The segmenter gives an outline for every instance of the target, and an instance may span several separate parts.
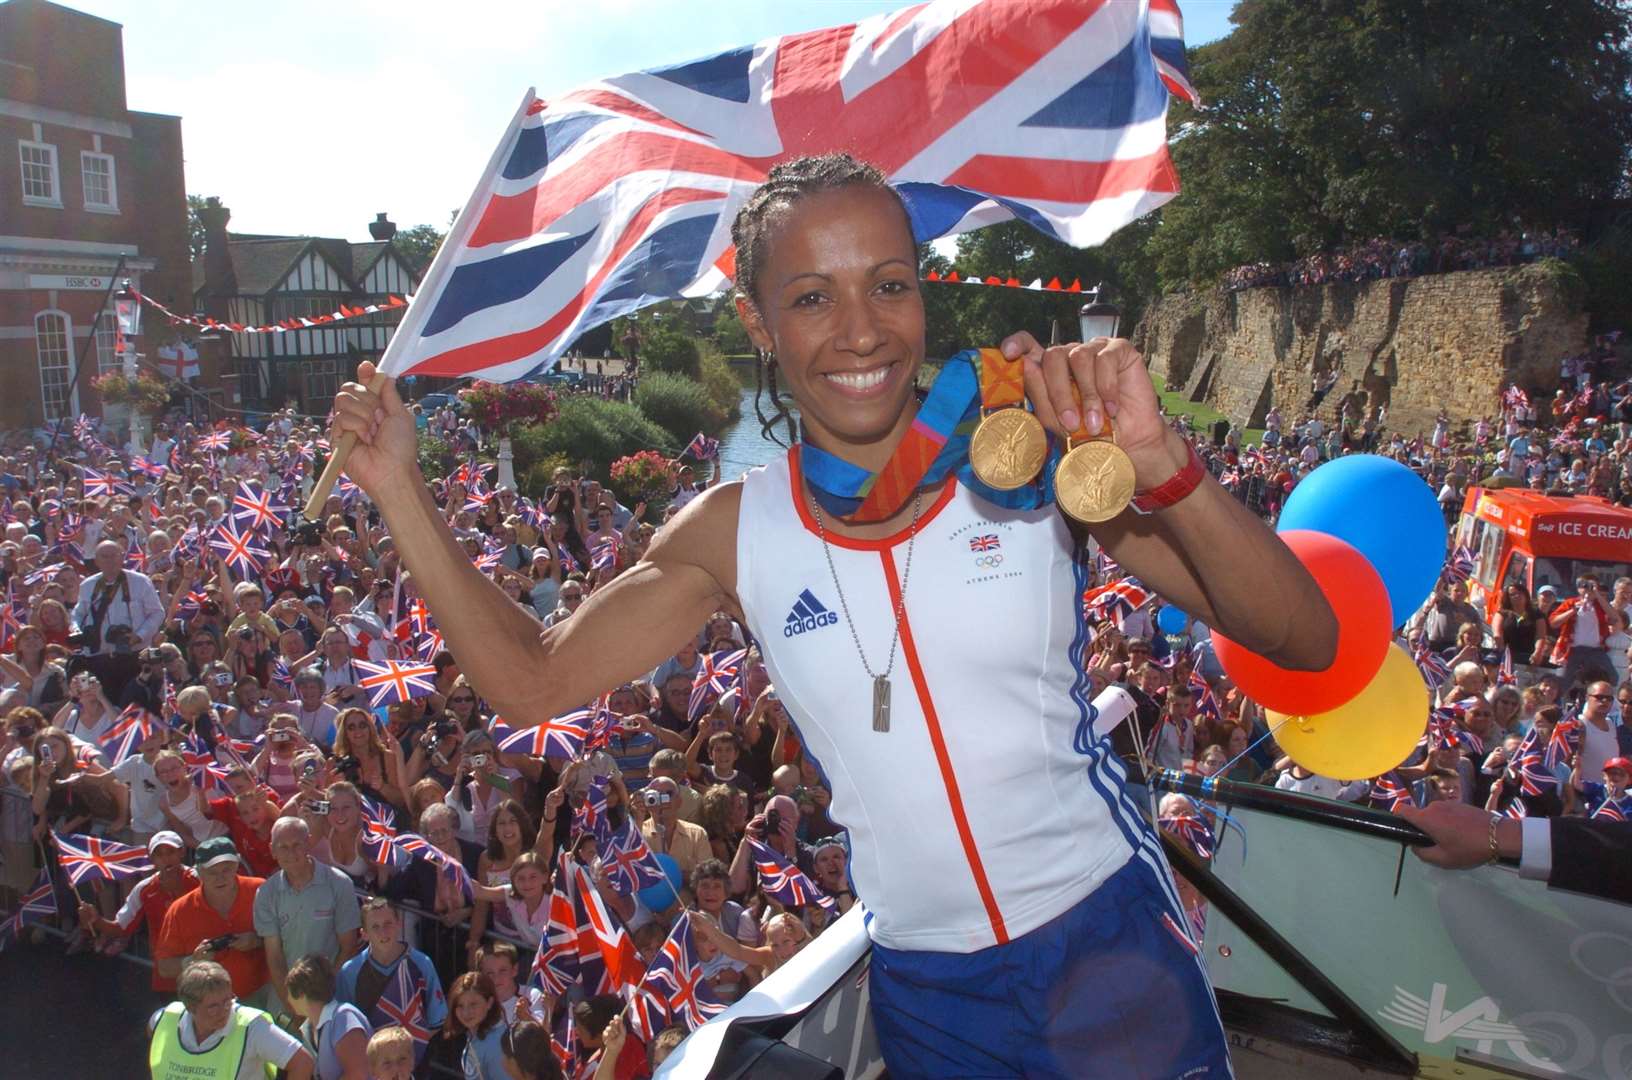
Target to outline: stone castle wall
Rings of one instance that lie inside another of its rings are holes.
[[[1340,378],[1318,411],[1333,419],[1339,401],[1356,382],[1369,391],[1371,405],[1387,405],[1387,427],[1408,434],[1428,430],[1442,407],[1457,421],[1496,414],[1500,389],[1513,382],[1550,395],[1557,385],[1559,360],[1586,347],[1588,320],[1572,277],[1544,264],[1519,268],[1461,272],[1359,283],[1173,294],[1154,304],[1134,332],[1135,342],[1170,389],[1183,389],[1190,400],[1209,404],[1242,426],[1259,427],[1272,404],[1290,421],[1304,415],[1315,371],[1335,365]]]

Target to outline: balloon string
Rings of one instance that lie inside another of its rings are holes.
[[[1218,778],[1225,775],[1238,763],[1266,740],[1270,738],[1284,725],[1295,718],[1288,714],[1279,722],[1266,730],[1264,734],[1255,740],[1211,775],[1202,779],[1201,784],[1204,793],[1211,797],[1216,794],[1216,785]]]

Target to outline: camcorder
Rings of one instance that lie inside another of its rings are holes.
[[[766,811],[765,819],[766,823],[766,830],[768,834],[774,834],[780,832],[781,816],[779,809],[772,808]]]
[[[294,542],[296,546],[312,548],[321,546],[322,541],[321,532],[321,526],[316,522],[306,522],[296,527],[293,533]]]

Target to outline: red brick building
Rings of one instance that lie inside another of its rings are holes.
[[[0,388],[0,430],[36,426],[49,419],[101,411],[90,381],[101,372],[117,369],[109,290],[121,278],[176,310],[192,310],[192,290],[180,118],[129,110],[126,101],[121,25],[42,0],[0,2]],[[206,393],[218,386],[212,360],[196,382]],[[154,342],[151,334],[141,340],[144,353]],[[94,342],[92,325],[105,308]],[[143,330],[154,327],[149,312]]]

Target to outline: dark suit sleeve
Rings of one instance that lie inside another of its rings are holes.
[[[1551,886],[1632,904],[1632,822],[1617,822],[1600,819],[1552,818],[1551,822],[1552,870],[1547,883]]]
[[[1624,720],[1616,729],[1618,748],[1620,756],[1632,757],[1632,721]]]

